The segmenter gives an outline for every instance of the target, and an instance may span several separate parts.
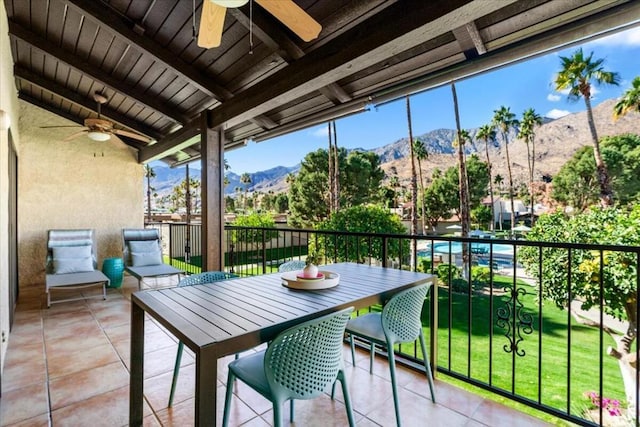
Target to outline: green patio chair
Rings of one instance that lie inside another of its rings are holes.
[[[281,333],[274,339],[266,350],[239,359],[230,363],[227,384],[223,420],[223,426],[228,426],[230,405],[233,394],[233,387],[236,378],[240,379],[263,396],[272,402],[274,415],[273,426],[282,427],[282,406],[289,399],[292,404],[294,399],[312,399],[322,395],[327,387],[340,380],[342,387],[349,425],[355,426],[350,397],[344,373],[342,345],[345,326],[354,307],[349,308],[300,324]],[[291,422],[293,422],[293,403],[291,409]]]
[[[424,363],[432,399],[435,404],[435,396],[433,378],[431,370],[422,327],[421,316],[422,306],[431,284],[422,284],[402,291],[392,297],[384,306],[382,313],[371,313],[351,319],[347,324],[346,331],[349,335],[352,357],[352,361],[355,367],[354,335],[370,342],[370,373],[372,372],[375,349],[375,343],[387,349],[392,385],[397,426],[401,427],[395,365],[394,345],[400,343],[414,342],[419,339],[424,359]]]
[[[280,265],[278,269],[279,272],[287,272],[301,270],[306,266],[306,262],[302,260],[290,260]]]
[[[219,271],[210,271],[191,275],[183,279],[178,283],[177,287],[183,287],[217,282],[239,277],[236,274]],[[172,406],[174,395],[180,368],[181,360],[184,348],[184,343],[179,341],[174,370],[168,405],[168,408]]]

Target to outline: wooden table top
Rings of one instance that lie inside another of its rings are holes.
[[[434,275],[349,263],[340,263],[320,267],[320,270],[335,272],[340,275],[340,283],[332,288],[313,291],[290,289],[282,284],[282,273],[278,273],[234,279],[208,284],[138,292],[133,294],[132,300],[174,334],[195,353],[206,347],[215,346],[218,357],[244,350],[273,339],[278,333],[298,323],[351,306],[359,309],[385,301],[395,293],[412,286],[435,280]]]

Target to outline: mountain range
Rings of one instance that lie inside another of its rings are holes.
[[[582,146],[592,144],[585,111],[571,114],[555,120],[546,118],[541,126],[535,128],[535,146],[536,150],[534,180],[542,180],[543,176],[554,176],[564,163]],[[452,143],[456,134],[455,129],[437,129],[416,137],[426,145],[429,156],[422,164],[424,177],[428,180],[435,168],[444,169],[457,165],[457,155]],[[630,133],[640,134],[640,113],[631,113],[614,121],[612,114],[615,98],[602,102],[592,109],[599,137]],[[410,162],[405,160],[409,154],[408,138],[403,138],[371,150],[380,156],[381,166],[389,176],[392,168],[396,170],[401,183],[408,183],[410,179]],[[250,174],[251,183],[248,187],[249,192],[285,191],[288,187],[286,180],[288,173],[296,174],[301,164],[290,167],[281,166]],[[512,132],[509,136],[509,149],[514,185],[528,181],[527,152],[527,145]],[[160,196],[167,194],[186,177],[184,168],[154,167],[156,177],[152,179],[152,185]],[[493,173],[508,177],[504,150],[505,140],[498,130],[495,142],[489,144],[489,154],[493,167]],[[482,161],[486,159],[484,142],[476,139],[477,129],[468,129],[473,142],[467,145],[466,154],[478,154]],[[229,171],[226,175],[229,183],[225,188],[225,194],[233,195],[238,187],[244,190],[245,186],[240,181],[241,176]],[[200,179],[199,170],[192,167],[190,170],[192,179]]]

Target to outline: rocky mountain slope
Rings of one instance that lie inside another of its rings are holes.
[[[563,164],[582,146],[591,144],[591,137],[588,127],[586,112],[579,112],[555,120],[545,119],[545,123],[536,129],[536,153],[534,178],[539,181],[544,175],[551,176],[557,173]],[[455,129],[437,129],[416,137],[424,142],[430,157],[423,164],[423,173],[428,180],[435,168],[443,170],[458,163],[456,153],[452,143],[455,137]],[[640,133],[640,114],[633,113],[614,121],[612,115],[613,106],[617,100],[612,99],[601,102],[594,109],[594,118],[599,137],[628,133]],[[394,166],[402,184],[408,183],[410,176],[410,162],[406,161],[408,154],[407,137],[372,150],[381,157],[382,168],[389,174]],[[296,173],[300,165],[292,167],[279,166],[268,170],[251,174],[251,184],[247,190],[264,192],[271,191],[278,192],[287,190],[286,176],[290,173]],[[512,133],[509,137],[509,151],[514,183],[527,182],[527,146]],[[152,180],[152,185],[160,195],[165,194],[184,179],[184,168],[172,168],[155,167],[156,177]],[[489,153],[494,173],[502,175],[507,181],[507,170],[504,149],[505,141],[498,131],[495,143],[489,145]],[[467,148],[467,154],[477,153],[485,161],[485,142],[474,140],[478,129],[468,129],[473,141]],[[227,173],[230,183],[225,190],[225,194],[233,194],[236,188],[244,188],[239,175],[232,173]],[[192,178],[199,179],[199,171],[193,167],[191,172]]]

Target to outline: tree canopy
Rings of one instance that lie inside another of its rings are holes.
[[[408,232],[399,217],[378,206],[366,205],[360,205],[341,209],[329,218],[318,224],[316,229],[323,230],[359,232],[370,234],[404,234]],[[383,256],[383,242],[381,238],[374,239],[369,236],[340,236],[336,237],[318,234],[316,239],[311,239],[309,252],[321,257],[342,261],[364,262],[367,255],[382,262]],[[387,254],[389,258],[398,258],[400,254],[409,255],[408,241],[389,238],[387,246]]]
[[[620,319],[625,319],[635,322],[635,306],[637,265],[636,254],[632,252],[602,251],[603,261],[601,266],[599,251],[573,249],[569,258],[567,249],[559,248],[543,248],[542,265],[543,276],[539,278],[537,247],[524,247],[519,250],[519,259],[532,276],[541,279],[543,297],[551,300],[561,307],[567,307],[569,295],[582,301],[582,306],[585,310],[600,304],[599,285],[601,279],[604,287],[604,311]],[[628,246],[640,246],[640,205],[630,210],[613,208],[605,209],[596,207],[581,214],[570,216],[560,213],[542,215],[528,235],[528,240],[550,242],[605,244]],[[567,289],[569,270],[571,274],[571,294]],[[599,276],[602,267],[603,278]]]
[[[289,193],[290,224],[294,226],[310,226],[329,217],[329,172],[328,151],[323,148],[306,155],[301,165],[300,171],[292,182]],[[380,196],[379,189],[384,173],[380,166],[379,158],[375,153],[369,152],[352,151],[348,153],[346,149],[338,148],[338,165],[341,185],[340,194],[340,206],[349,207],[378,201]]]
[[[613,192],[616,196],[615,203],[620,204],[627,204],[637,200],[640,194],[640,135],[626,134],[602,138],[600,145],[603,158],[610,174],[610,181]],[[578,150],[570,160],[564,165],[553,179],[553,198],[563,204],[571,206],[581,211],[598,202],[600,192],[600,188],[597,177],[597,171],[593,153],[593,147],[585,146]]]

